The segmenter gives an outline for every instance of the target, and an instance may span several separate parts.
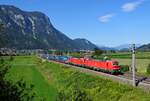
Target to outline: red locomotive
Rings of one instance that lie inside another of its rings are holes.
[[[120,66],[119,66],[117,61],[110,61],[112,60],[106,61],[101,61],[92,59],[84,58],[76,58],[72,57],[70,58],[66,61],[70,64],[76,65],[79,66],[87,67],[93,69],[102,71],[111,73],[112,74],[121,72],[120,71]]]
[[[107,61],[103,61],[97,60],[86,58],[76,58],[74,57],[60,56],[44,55],[42,57],[47,59],[57,61],[57,62],[68,63],[73,65],[80,66],[96,70],[106,72],[108,72],[112,74],[118,73],[122,73],[121,71],[121,67],[119,65],[117,61],[110,61],[112,60]]]

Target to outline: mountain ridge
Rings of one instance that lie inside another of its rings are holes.
[[[76,38],[75,40],[74,38],[74,43],[75,41],[81,51],[81,49],[86,50],[87,49],[88,50],[96,48],[97,46],[92,43],[86,39],[82,38]],[[88,46],[86,48],[82,48],[82,47],[86,46]]]
[[[76,49],[80,49],[82,48],[77,45],[80,44],[71,39],[63,33],[55,28],[52,24],[49,18],[44,13],[36,11],[30,11],[32,12],[26,11],[24,11],[14,6],[10,5],[0,5],[0,22],[4,23],[6,30],[5,35],[4,33],[0,33],[1,41],[2,42],[6,44],[0,44],[0,47],[5,47],[12,48],[14,47],[20,49],[29,49],[46,48],[65,49],[73,50]],[[81,49],[89,49],[89,47],[87,46],[85,46]]]
[[[146,44],[145,44],[137,48],[138,51],[150,51],[150,43]]]
[[[99,45],[98,47],[103,50],[113,50],[124,51],[125,50],[126,51],[130,49],[131,48],[131,44],[120,44],[120,45],[112,47],[102,46]],[[136,47],[138,47],[142,46],[142,44],[135,44]]]

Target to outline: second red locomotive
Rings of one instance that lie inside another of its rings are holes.
[[[84,58],[76,58],[72,57],[68,59],[67,62],[74,65],[86,67],[97,70],[101,70],[102,71],[111,73],[112,74],[121,72],[120,71],[120,67],[117,61],[110,61],[112,60],[106,61],[101,61],[92,59]]]

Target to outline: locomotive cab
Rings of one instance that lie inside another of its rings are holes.
[[[112,65],[114,65],[112,67],[114,72],[120,72],[120,67],[118,61],[112,61]]]
[[[113,66],[118,66],[120,64],[116,61],[113,61]]]

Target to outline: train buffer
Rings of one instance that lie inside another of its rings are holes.
[[[138,79],[136,80],[135,84],[137,87],[139,83],[147,79],[147,77],[142,77],[144,78]]]

